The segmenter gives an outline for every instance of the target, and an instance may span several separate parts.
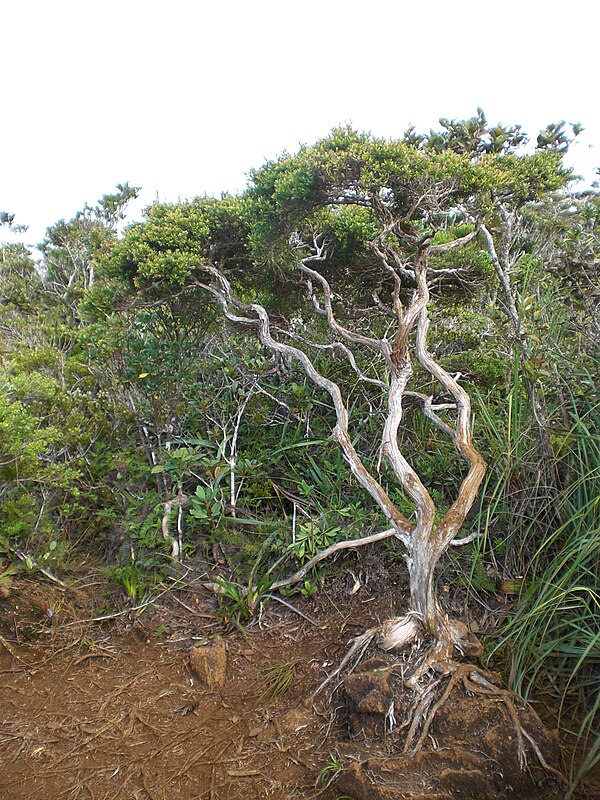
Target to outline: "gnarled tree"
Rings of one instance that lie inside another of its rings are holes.
[[[431,294],[450,282],[469,279],[467,258],[459,269],[450,253],[473,245],[481,231],[493,236],[498,195],[519,205],[560,187],[566,178],[558,152],[544,151],[522,155],[516,149],[523,139],[516,129],[497,128],[492,138],[465,128],[463,139],[449,126],[450,135],[419,137],[411,131],[400,141],[384,141],[343,128],[294,156],[285,156],[252,173],[252,185],[241,200],[201,201],[178,207],[153,206],[145,224],[131,228],[114,258],[140,285],[156,282],[184,285],[210,293],[232,325],[255,331],[265,347],[287,360],[294,359],[316,386],[330,396],[336,419],[332,434],[358,483],[370,494],[389,523],[384,531],[330,547],[292,576],[275,584],[276,589],[302,579],[315,563],[338,549],[388,538],[402,546],[410,577],[411,606],[404,616],[390,620],[356,640],[353,654],[376,637],[383,649],[398,649],[418,640],[425,643],[414,677],[415,686],[434,664],[450,670],[455,650],[472,654],[478,650],[462,624],[450,619],[435,595],[435,567],[450,547],[471,541],[472,536],[459,534],[485,474],[485,462],[471,440],[471,403],[458,374],[450,374],[427,348]],[[451,439],[466,468],[450,506],[439,509],[419,472],[418,463],[411,463],[400,446],[399,431],[407,401],[416,404],[443,435]],[[377,471],[356,448],[344,386],[319,367],[319,354],[325,350],[344,359],[358,380],[385,398],[386,411],[376,449],[413,507],[413,514],[403,514]],[[293,325],[287,319],[291,297],[296,298],[303,325]],[[275,282],[281,278],[283,291],[277,314],[270,313]],[[311,327],[304,321],[311,309],[317,320]],[[270,270],[272,285],[267,291],[264,275]],[[259,273],[262,280],[248,287]]]

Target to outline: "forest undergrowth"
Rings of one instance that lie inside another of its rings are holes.
[[[509,688],[553,719],[562,735],[568,799],[598,767],[600,485],[598,274],[598,193],[575,191],[559,164],[567,138],[545,145],[532,163],[515,157],[515,186],[536,185],[530,196],[491,190],[464,166],[495,155],[481,150],[490,128],[480,116],[443,135],[385,145],[344,129],[297,156],[270,162],[253,173],[245,195],[151,206],[145,221],[120,232],[135,189],[125,184],[69,220],[51,225],[37,255],[25,243],[1,246],[0,479],[0,616],[3,621],[23,579],[79,591],[86,575],[106,589],[95,616],[149,612],[183,563],[206,565],[221,624],[242,635],[267,608],[285,609],[325,593],[331,580],[363,585],[360,560],[351,548],[336,552],[335,545],[379,533],[382,510],[353,480],[344,454],[332,439],[336,411],[329,396],[314,389],[306,371],[237,324],[226,327],[219,305],[198,285],[203,263],[223,265],[246,307],[266,307],[282,342],[311,345],[319,375],[344,389],[353,447],[401,517],[415,525],[415,504],[379,445],[387,408],[385,371],[372,353],[353,359],[329,338],[313,284],[294,274],[299,250],[322,228],[328,236],[327,274],[350,282],[346,295],[334,295],[336,313],[356,336],[370,324],[384,342],[389,323],[380,295],[391,294],[393,308],[410,308],[415,276],[405,267],[419,245],[378,233],[374,211],[385,192],[365,194],[372,206],[334,204],[333,188],[322,201],[315,180],[338,182],[363,157],[369,181],[387,181],[385,191],[401,196],[394,170],[415,170],[427,157],[441,173],[417,175],[417,188],[430,204],[411,224],[432,242],[428,346],[441,368],[472,397],[471,436],[488,467],[480,492],[463,525],[464,546],[450,548],[434,574],[440,604],[468,624],[484,646],[483,663],[502,673]],[[454,398],[415,360],[415,391],[406,395],[396,442],[408,465],[414,464],[440,525],[453,508],[457,486],[466,474],[455,440],[446,435]],[[397,536],[379,543],[381,559],[396,576],[400,615],[409,581]],[[468,187],[447,206],[427,193],[449,178]],[[507,130],[497,152],[500,175],[521,143]],[[379,277],[369,289],[378,247],[401,278]],[[329,548],[335,558],[319,561],[291,586],[285,581]],[[40,610],[48,620],[61,611],[50,604]],[[4,624],[3,644],[16,645]],[[336,159],[353,155],[342,170]]]

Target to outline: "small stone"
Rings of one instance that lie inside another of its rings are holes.
[[[220,688],[225,684],[227,668],[227,659],[225,641],[220,637],[216,637],[207,645],[193,648],[190,652],[189,661],[191,670],[199,682],[203,684],[205,688]]]

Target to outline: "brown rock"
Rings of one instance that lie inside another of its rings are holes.
[[[344,686],[347,698],[358,712],[383,715],[387,713],[394,696],[393,689],[390,682],[390,670],[376,672],[367,672],[347,675],[344,679]]]
[[[357,800],[409,800],[455,800],[452,795],[442,792],[425,792],[413,793],[409,790],[405,792],[403,788],[407,788],[406,783],[402,789],[392,786],[386,786],[384,782],[379,782],[370,769],[370,765],[366,762],[352,764],[342,772],[336,782],[336,789],[341,790]]]
[[[344,679],[344,686],[347,702],[349,730],[353,738],[359,737],[367,739],[374,738],[382,738],[385,734],[386,718],[394,698],[394,689],[392,683],[392,671],[388,669],[374,672],[366,672],[347,675]]]
[[[484,694],[468,696],[462,686],[456,686],[447,700],[438,709],[430,729],[430,735],[417,753],[404,753],[402,738],[395,738],[395,731],[384,733],[383,714],[370,712],[361,714],[357,707],[366,704],[367,708],[385,707],[386,683],[370,683],[382,673],[370,673],[363,682],[349,682],[353,697],[348,703],[350,729],[355,740],[350,744],[336,747],[343,767],[336,779],[335,789],[357,800],[499,800],[556,800],[564,795],[564,786],[554,773],[548,773],[524,740],[528,765],[525,770],[520,762],[513,716],[509,712],[507,701],[512,700],[522,728],[536,741],[546,761],[552,764],[558,763],[559,751],[553,744],[554,738],[529,708],[518,708],[508,693],[490,697]],[[396,685],[396,704],[401,708],[407,705],[401,696],[401,686]],[[363,730],[356,736],[362,718]],[[379,737],[374,734],[379,720]]]
[[[216,637],[208,645],[192,648],[189,658],[190,666],[192,672],[199,681],[207,688],[219,688],[223,686],[226,680],[227,664],[226,648],[224,640],[220,637]]]

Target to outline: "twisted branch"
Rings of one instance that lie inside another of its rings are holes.
[[[432,376],[438,380],[456,401],[457,418],[452,437],[455,447],[469,465],[468,473],[461,485],[457,497],[436,530],[436,537],[443,550],[453,540],[475,500],[478,490],[486,471],[486,464],[482,457],[473,446],[470,427],[471,417],[471,406],[469,396],[456,379],[438,364],[427,350],[426,342],[429,320],[426,302],[420,313],[417,328],[416,351],[419,361]],[[418,259],[416,266],[422,265],[416,271],[416,277],[420,290],[428,300],[429,294],[425,269]]]
[[[212,294],[220,304],[226,318],[232,323],[254,328],[263,344],[273,351],[298,360],[309,378],[320,388],[329,394],[333,402],[337,422],[332,435],[334,440],[338,442],[354,476],[373,498],[394,528],[396,536],[407,545],[412,526],[392,501],[381,485],[367,471],[350,439],[348,431],[348,412],[342,398],[341,391],[338,385],[318,372],[312,361],[305,352],[291,345],[277,341],[272,337],[268,315],[263,306],[255,303],[250,305],[242,303],[233,295],[229,282],[214,266],[207,265],[202,269],[216,281],[217,286],[197,281],[197,285]],[[229,305],[236,307],[250,316],[241,316],[232,312]]]

